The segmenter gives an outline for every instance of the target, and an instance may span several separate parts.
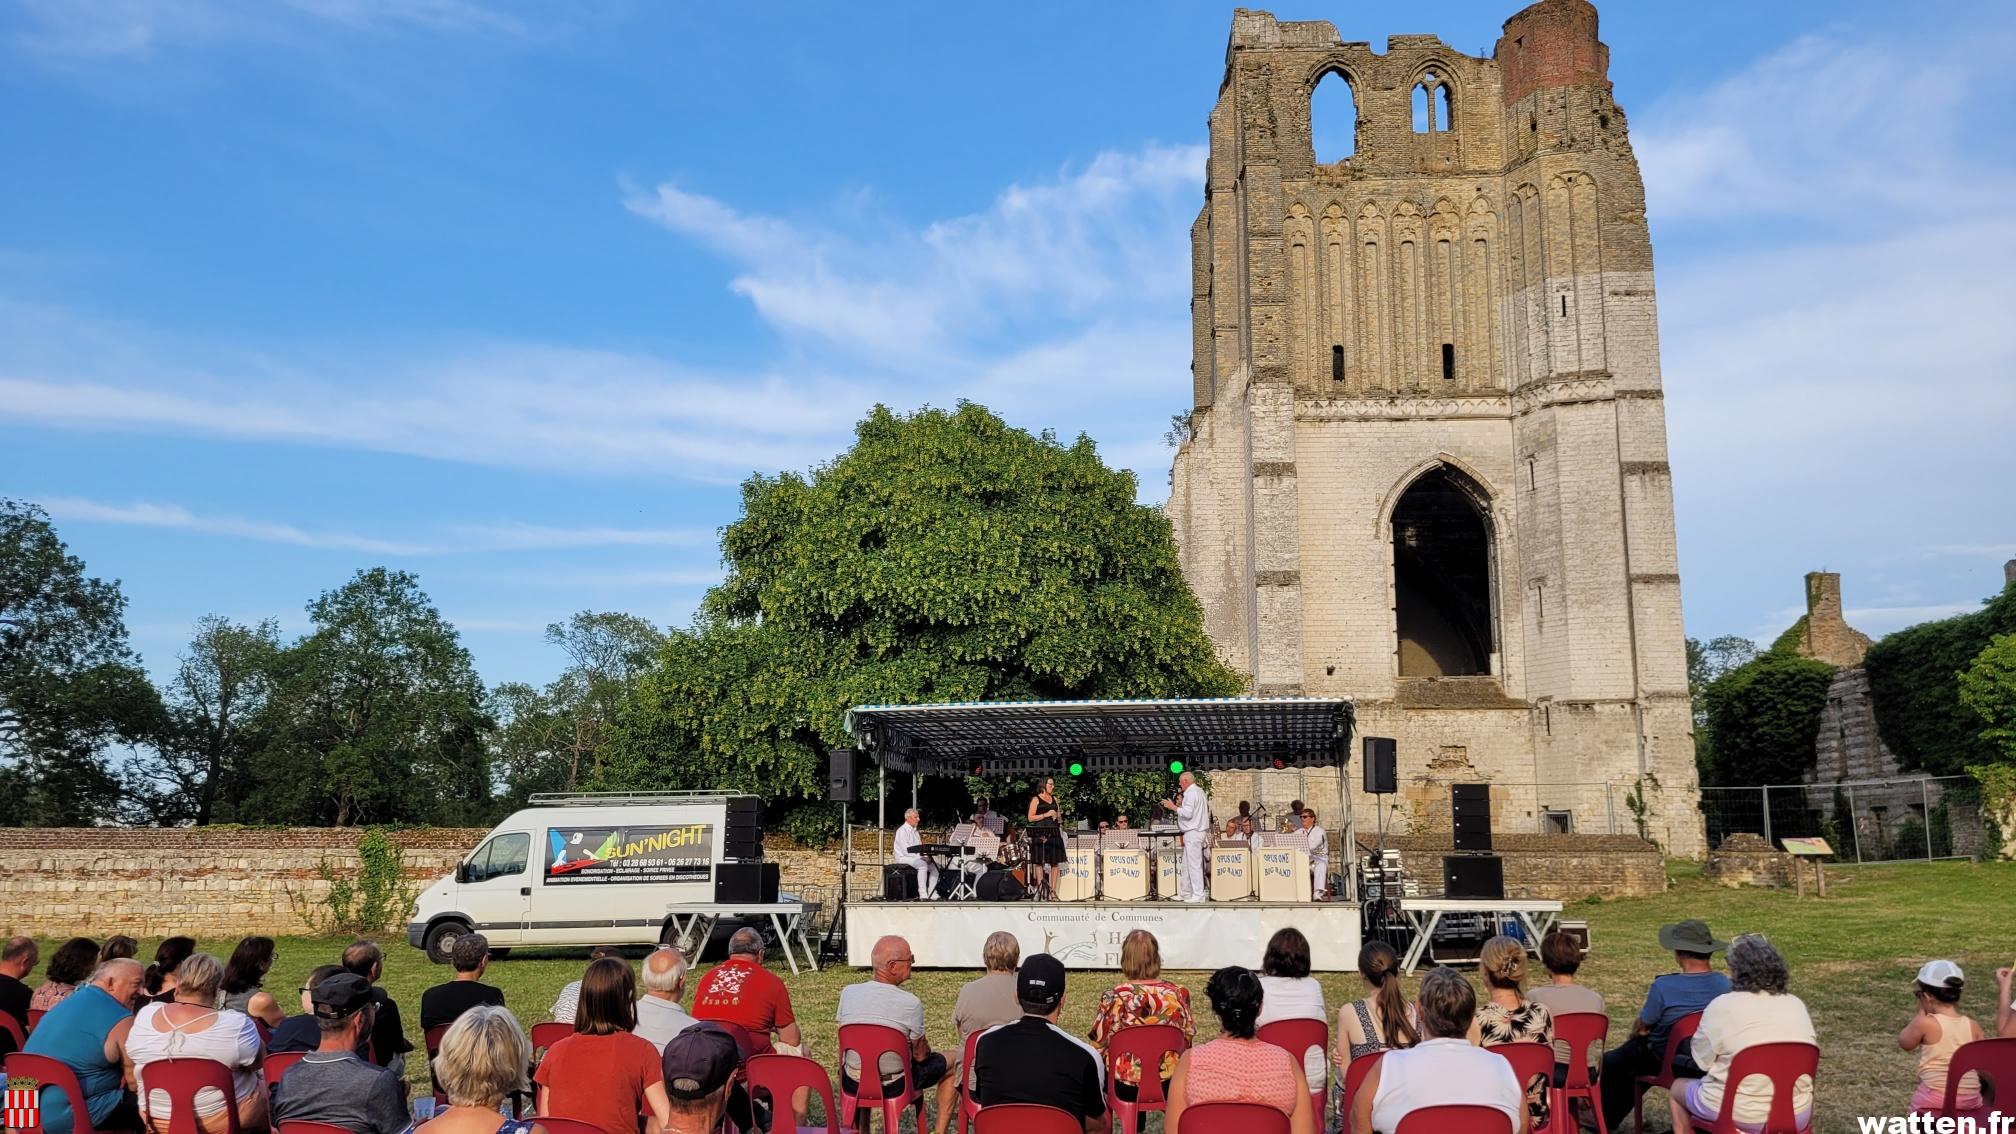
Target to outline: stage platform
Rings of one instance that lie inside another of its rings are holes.
[[[1071,902],[879,901],[851,901],[846,908],[848,964],[866,969],[874,942],[883,935],[902,935],[910,944],[917,967],[978,969],[987,936],[1000,929],[1017,936],[1024,956],[1047,952],[1074,969],[1118,969],[1121,943],[1132,929],[1147,929],[1157,937],[1165,970],[1213,970],[1230,965],[1259,966],[1267,941],[1279,928],[1296,927],[1310,940],[1315,971],[1355,971],[1360,943],[1360,907],[1350,902],[1270,903],[1254,901],[1188,903],[1151,901]]]

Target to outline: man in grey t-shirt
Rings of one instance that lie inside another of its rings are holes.
[[[275,1121],[310,1121],[330,1123],[360,1134],[399,1134],[412,1128],[398,1077],[389,1070],[361,1060],[355,1052],[362,1036],[368,1035],[376,1019],[372,986],[364,977],[343,971],[316,984],[311,995],[322,1044],[286,1071],[274,1091],[272,1107]]]
[[[912,1083],[919,1092],[937,1085],[947,1074],[946,1056],[931,1051],[926,1036],[922,1001],[898,987],[909,978],[914,958],[908,942],[900,936],[887,936],[876,941],[871,954],[874,970],[872,980],[843,988],[839,1000],[837,1017],[839,1025],[874,1024],[896,1029],[910,1039]],[[843,1055],[842,1082],[851,1093],[861,1072],[859,1054],[849,1051]],[[884,1084],[896,1085],[903,1070],[895,1055],[885,1055],[879,1068]]]

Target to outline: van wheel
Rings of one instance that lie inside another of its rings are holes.
[[[430,928],[424,940],[424,949],[429,959],[436,964],[449,964],[452,959],[452,950],[457,939],[470,931],[469,926],[459,921],[449,920],[441,922]]]

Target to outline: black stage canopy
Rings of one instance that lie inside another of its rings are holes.
[[[903,706],[864,704],[847,712],[844,726],[862,750],[889,771],[934,774],[1064,773],[1076,762],[1084,771],[1171,770],[1173,763],[1203,771],[1346,765],[1353,725],[1353,706],[1342,698],[1285,697],[1196,699],[985,702]]]

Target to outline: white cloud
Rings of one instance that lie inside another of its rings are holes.
[[[239,41],[302,45],[317,42],[332,31],[381,34],[409,30],[440,34],[527,34],[524,21],[475,0],[14,0],[20,18],[9,39],[38,57],[80,63],[126,61],[152,56],[166,49]]]
[[[304,529],[291,524],[196,514],[179,505],[142,502],[113,504],[71,497],[45,497],[34,500],[58,520],[175,529],[269,543],[401,557],[423,557],[479,552],[532,551],[611,546],[712,546],[714,533],[697,529],[630,529],[603,527],[562,528],[511,521],[454,525],[439,539],[428,541],[391,540],[341,531]]]

